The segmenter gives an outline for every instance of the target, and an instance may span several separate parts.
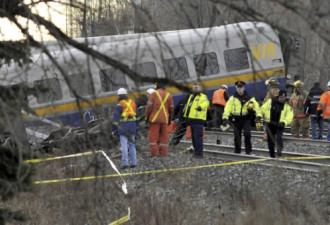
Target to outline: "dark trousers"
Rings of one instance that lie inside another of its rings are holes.
[[[241,153],[241,143],[242,129],[245,140],[244,138],[245,144],[245,150],[246,154],[250,154],[252,150],[251,139],[251,124],[250,120],[246,119],[239,119],[235,118],[234,125],[234,134],[235,152],[233,153]]]
[[[191,126],[192,142],[195,151],[195,155],[202,156],[203,156],[203,124],[195,124],[193,123],[189,126]]]
[[[222,123],[222,117],[224,110],[224,106],[216,104],[214,105],[213,106],[212,121],[212,125],[213,127],[217,127],[219,128]]]
[[[281,156],[283,149],[283,131],[284,129],[267,123],[266,125],[267,139],[270,156],[270,157],[275,158],[275,140],[277,144],[277,155],[280,156]]]
[[[179,122],[177,129],[176,129],[174,134],[171,140],[170,144],[175,146],[175,145],[179,144],[180,141],[186,133],[186,130],[187,126],[186,122]]]

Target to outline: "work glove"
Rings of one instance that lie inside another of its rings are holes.
[[[228,119],[224,119],[222,125],[225,126],[229,125],[229,123]]]
[[[256,123],[256,128],[258,131],[261,130],[261,122],[256,122],[255,125]]]
[[[202,111],[202,110],[201,106],[199,106],[195,109],[198,111]]]
[[[322,110],[317,110],[316,117],[318,120],[322,118]]]
[[[278,125],[279,128],[285,128],[285,123],[283,122],[279,122]]]
[[[250,112],[254,111],[254,103],[253,102],[249,102],[248,105],[247,110],[248,108],[249,113]]]
[[[257,130],[261,130],[261,117],[256,117],[255,121],[256,127]]]
[[[116,131],[112,131],[111,134],[112,137],[116,137],[117,136],[117,132]]]

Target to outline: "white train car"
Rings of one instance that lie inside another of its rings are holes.
[[[267,24],[260,22],[243,22],[240,23],[208,28],[182,30],[156,33],[133,39],[125,38],[115,41],[93,46],[98,51],[124,64],[144,77],[157,78],[166,78],[190,86],[194,81],[199,81],[210,98],[214,90],[222,84],[228,84],[230,95],[235,91],[234,83],[239,80],[244,80],[247,84],[246,91],[260,100],[265,96],[266,88],[263,81],[271,77],[278,80],[283,90],[285,86],[285,68],[278,33]],[[12,84],[23,83],[33,87],[37,90],[35,95],[28,96],[29,105],[37,115],[66,124],[77,126],[83,121],[87,122],[95,118],[102,117],[117,101],[116,91],[121,87],[127,88],[134,99],[154,84],[144,81],[136,82],[121,71],[99,60],[96,60],[76,49],[68,49],[51,52],[62,69],[61,72],[45,54],[33,54],[33,63],[20,68],[12,65],[1,70],[1,82]],[[174,87],[168,87],[167,89],[173,96],[176,103],[186,94]],[[82,98],[77,99],[75,93]]]

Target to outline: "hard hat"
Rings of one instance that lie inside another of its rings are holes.
[[[153,88],[149,88],[147,91],[148,94],[150,94],[154,92],[155,90]]]
[[[280,83],[275,79],[270,79],[268,83],[270,85],[277,85]]]
[[[294,87],[298,87],[303,85],[303,82],[299,80],[298,80],[294,82]]]
[[[330,80],[327,85],[327,87],[330,87]]]
[[[127,90],[124,88],[119,88],[117,92],[118,95],[126,95],[127,94]]]
[[[224,84],[220,86],[222,87],[220,88],[223,88],[227,90],[228,90],[228,86]]]

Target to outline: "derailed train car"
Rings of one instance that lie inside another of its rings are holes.
[[[240,23],[208,28],[192,29],[154,33],[131,39],[125,38],[93,46],[94,49],[121,62],[143,77],[156,78],[166,78],[180,83],[189,86],[196,81],[200,82],[209,97],[222,84],[228,85],[230,94],[234,93],[234,83],[238,80],[243,80],[247,83],[246,90],[258,99],[262,99],[266,93],[265,80],[271,77],[279,81],[281,90],[285,88],[286,78],[285,66],[278,33],[267,24],[260,22],[243,22]],[[36,115],[55,121],[74,126],[78,126],[85,122],[105,116],[117,102],[116,91],[121,87],[128,89],[132,98],[136,98],[154,84],[143,81],[136,82],[120,70],[95,59],[76,49],[67,49],[51,53],[61,67],[61,72],[45,54],[33,54],[33,62],[21,68],[12,65],[1,70],[1,80],[11,84],[18,84],[22,83],[34,89],[34,94],[27,96],[28,104]],[[175,87],[166,88],[173,96],[175,104],[186,94]],[[78,101],[75,94],[82,96]],[[27,120],[32,119],[26,116]]]

